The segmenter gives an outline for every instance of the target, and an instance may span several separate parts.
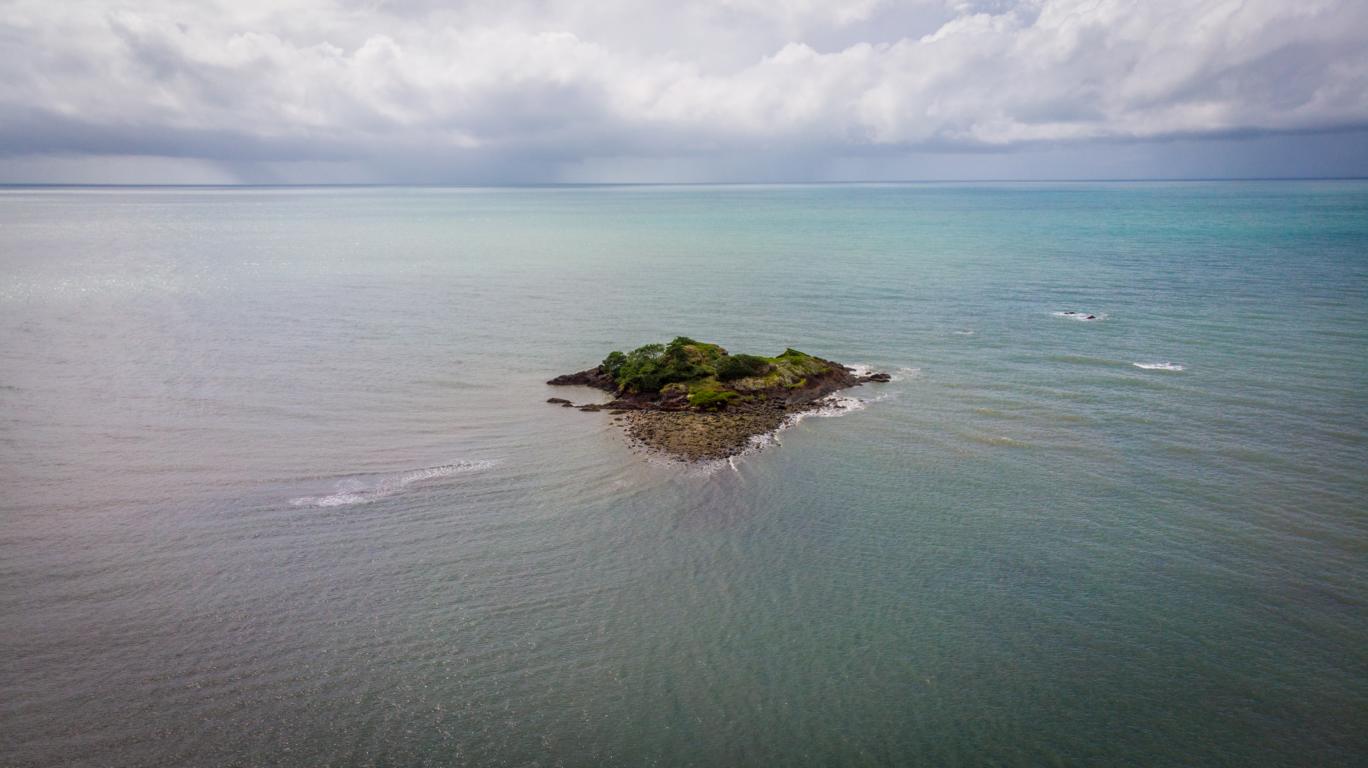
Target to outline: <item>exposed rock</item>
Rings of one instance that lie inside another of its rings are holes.
[[[688,461],[720,459],[739,454],[750,447],[752,437],[774,431],[782,425],[787,412],[779,408],[708,413],[689,411],[638,411],[627,415],[626,426],[629,437],[641,447],[657,451]]]
[[[566,399],[556,397],[552,397],[547,399],[546,403],[557,404],[569,404],[572,402]]]
[[[589,386],[610,391],[616,391],[616,385],[601,365],[597,367],[574,373],[558,376],[548,381],[547,384],[554,385],[580,385]]]

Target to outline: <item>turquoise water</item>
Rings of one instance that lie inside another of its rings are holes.
[[[0,765],[529,765],[1364,765],[1368,748],[1368,182],[1272,182],[500,189],[7,189],[0,193]],[[895,373],[895,382],[852,391],[862,401],[839,418],[809,418],[778,434],[777,444],[729,463],[690,467],[634,454],[608,416],[547,407],[544,380],[623,348],[680,334],[767,354],[790,347]]]

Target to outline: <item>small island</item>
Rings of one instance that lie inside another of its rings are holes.
[[[827,407],[831,393],[868,382],[889,382],[888,373],[857,374],[854,369],[789,348],[776,357],[729,353],[720,346],[680,336],[667,344],[649,344],[626,353],[613,351],[596,367],[551,379],[547,384],[591,386],[615,395],[611,402],[576,406],[565,398],[550,398],[547,402],[586,411],[609,410],[624,421],[629,437],[640,446],[688,461],[722,459],[741,453],[753,444],[752,438],[778,430],[788,416]]]

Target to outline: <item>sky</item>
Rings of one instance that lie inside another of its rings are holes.
[[[0,0],[0,183],[380,183],[467,184],[1368,176],[1368,0],[470,0],[133,0]]]

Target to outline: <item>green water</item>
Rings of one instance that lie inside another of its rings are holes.
[[[1368,761],[1368,182],[450,189],[3,189],[0,203],[0,766],[508,765],[1354,766]],[[769,355],[789,347],[894,373],[893,383],[851,391],[859,401],[837,418],[807,418],[736,462],[687,467],[634,453],[608,416],[548,407],[546,378],[593,364],[606,352],[683,334]]]

